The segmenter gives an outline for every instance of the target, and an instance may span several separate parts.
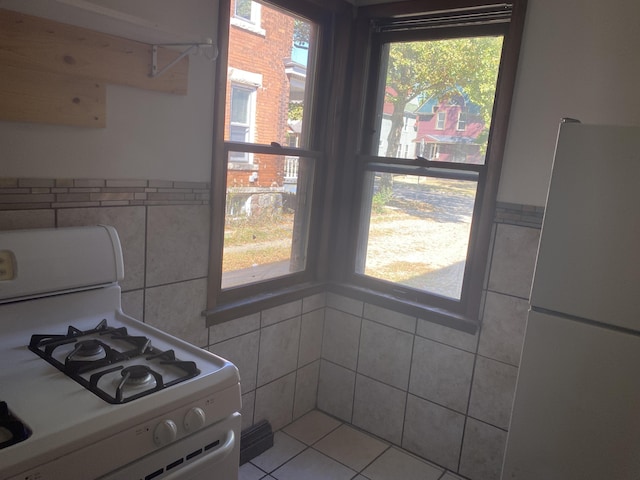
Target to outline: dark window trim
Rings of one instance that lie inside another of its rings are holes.
[[[272,4],[318,22],[321,26],[320,48],[324,53],[316,65],[329,85],[317,85],[325,90],[314,92],[327,100],[319,103],[316,142],[309,146],[322,166],[317,173],[317,193],[321,199],[313,205],[319,218],[312,236],[316,242],[308,260],[315,264],[308,270],[309,276],[297,275],[255,285],[255,290],[238,290],[239,297],[222,302],[217,288],[211,284],[221,270],[221,255],[210,254],[209,271],[208,308],[204,313],[208,326],[243,316],[324,291],[348,296],[467,332],[473,333],[478,327],[478,308],[467,308],[481,304],[482,288],[468,292],[466,309],[461,312],[400,298],[353,283],[345,267],[351,263],[348,236],[359,201],[355,186],[359,180],[358,172],[362,159],[360,155],[364,129],[350,127],[363,124],[367,105],[364,86],[379,79],[366,77],[377,68],[370,68],[372,43],[371,20],[383,18],[407,18],[425,13],[425,1],[415,0],[357,8],[340,0],[272,0]],[[474,215],[480,215],[479,222],[474,220],[477,250],[484,253],[472,258],[468,269],[484,279],[501,165],[525,14],[526,0],[514,0],[511,18],[505,38],[498,84],[499,94],[494,104],[494,111],[505,111],[506,115],[493,118],[491,148],[495,167],[486,173],[485,188],[478,190],[476,201],[482,203],[483,209],[474,208]],[[224,143],[224,129],[216,127],[221,120],[224,126],[228,53],[226,49],[230,26],[228,21],[220,21],[218,30],[220,50],[215,79],[213,158],[223,158],[231,143]],[[212,194],[211,248],[221,250],[224,232],[218,225],[224,225],[224,205],[218,206],[220,192],[226,191],[226,169],[223,161],[213,161],[211,186]],[[429,11],[464,9],[479,2],[467,0],[433,0],[427,3]],[[229,0],[220,0],[219,19],[229,18]],[[308,150],[283,147],[295,155],[309,156]],[[450,27],[445,27],[432,34],[448,36]],[[492,6],[505,4],[501,1],[487,0],[481,4]],[[474,26],[464,30],[474,36]],[[272,148],[253,144],[247,148]],[[496,24],[494,28],[503,29],[504,25]],[[485,24],[479,30],[488,31]]]
[[[207,304],[207,308],[203,313],[209,326],[321,291],[327,276],[328,235],[330,216],[326,213],[333,203],[330,184],[326,179],[331,173],[326,160],[330,154],[335,157],[343,130],[336,126],[342,122],[343,114],[337,114],[346,84],[347,60],[352,6],[338,0],[274,0],[264,3],[307,18],[317,23],[320,29],[317,48],[319,55],[316,62],[316,72],[324,72],[311,92],[315,110],[308,126],[314,133],[307,148],[293,148],[276,144],[268,145],[225,142],[224,131],[230,22],[224,20],[230,17],[230,0],[221,0],[219,4],[218,43],[220,49],[215,76],[213,153],[211,176],[211,227]],[[222,252],[224,241],[225,197],[227,179],[225,162],[229,149],[254,153],[265,153],[313,158],[317,165],[315,176],[306,270],[262,282],[221,290]]]
[[[342,214],[341,225],[349,225],[348,233],[339,234],[336,243],[346,251],[335,266],[338,272],[333,276],[335,283],[366,298],[370,302],[386,303],[398,311],[404,308],[418,313],[422,311],[437,322],[468,331],[468,325],[478,324],[489,250],[490,239],[503,154],[524,20],[526,0],[517,0],[508,4],[513,7],[509,23],[493,23],[463,27],[450,27],[427,30],[376,33],[373,29],[369,30],[367,43],[361,45],[358,57],[368,59],[360,65],[363,72],[369,67],[369,75],[353,79],[352,90],[359,99],[358,107],[364,111],[361,122],[362,128],[352,128],[351,135],[355,140],[347,157],[358,158],[358,152],[367,152],[372,145],[376,127],[373,123],[379,106],[359,91],[376,92],[380,81],[382,45],[390,40],[399,41],[420,38],[438,39],[459,36],[493,35],[497,33],[504,35],[501,63],[499,69],[486,164],[481,170],[474,209],[465,277],[460,301],[427,294],[416,296],[416,291],[391,282],[387,282],[355,273],[357,237],[364,167],[362,163],[350,171],[351,191],[345,193],[345,203],[352,205],[348,209],[352,216]],[[407,18],[425,13],[425,2],[410,1],[391,5],[381,5],[362,8],[363,17],[377,21],[381,18]],[[463,9],[479,2],[448,0],[428,4],[429,11]],[[498,5],[504,2],[484,2],[483,4]],[[385,159],[389,163],[400,163],[395,159]]]

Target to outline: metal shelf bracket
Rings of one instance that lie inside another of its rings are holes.
[[[202,52],[209,60],[213,61],[217,58],[218,52],[217,46],[213,44],[212,39],[206,39],[205,43],[183,43],[161,44],[152,44],[152,52],[151,71],[149,76],[153,78],[158,77],[163,74],[176,64],[186,56],[192,53]],[[158,63],[158,47],[188,47],[181,54],[172,61],[160,69]],[[209,50],[211,51],[208,55],[204,50]]]

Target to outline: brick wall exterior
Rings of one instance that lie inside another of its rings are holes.
[[[291,55],[294,21],[292,17],[263,5],[261,9],[261,19],[259,27],[264,31],[264,35],[233,23],[230,28],[229,68],[262,75],[262,85],[257,88],[255,120],[252,142],[269,145],[272,141],[286,145],[287,120],[289,97],[289,81],[285,73],[284,60]],[[253,155],[252,166],[242,165],[238,168],[230,168],[228,172],[228,186],[262,187],[283,186],[284,157]],[[228,82],[225,121],[225,125],[229,126],[230,114],[229,108],[230,102],[231,82]],[[249,178],[255,171],[258,175],[258,180],[250,183]],[[229,138],[228,127],[224,137]],[[234,12],[233,1],[230,10]]]

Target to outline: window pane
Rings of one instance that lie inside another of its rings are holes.
[[[235,16],[251,21],[251,16],[252,0],[235,0]]]
[[[356,272],[380,279],[405,285],[425,292],[460,300],[477,184],[476,180],[463,180],[377,172],[367,172],[364,207],[368,223],[361,233]]]
[[[260,154],[253,154],[253,165],[248,168],[229,168],[227,174],[226,208],[223,259],[222,288],[248,284],[305,270],[306,262],[311,192],[313,177],[313,161],[302,157]],[[229,152],[229,163],[235,155],[247,155],[241,152]]]
[[[380,133],[377,156],[394,157],[407,146],[418,156],[446,162],[456,162],[472,164],[484,164],[503,38],[499,36],[394,43],[387,45],[388,59],[384,89],[380,94],[382,107],[378,129]],[[429,157],[429,152],[436,148],[430,145],[436,145],[440,153],[437,157]]]
[[[250,90],[232,86],[231,97],[231,115],[230,120],[232,124],[237,123],[248,124],[250,117],[250,97],[253,92]]]
[[[258,30],[251,28],[244,22],[230,21],[229,50],[227,76],[227,104],[225,126],[225,141],[232,140],[229,123],[246,123],[251,132],[250,142],[266,145],[276,142],[282,145],[295,144],[301,148],[309,148],[307,119],[311,117],[308,107],[314,70],[316,26],[307,20],[266,4],[261,4]],[[251,15],[251,2],[235,2],[235,17]]]

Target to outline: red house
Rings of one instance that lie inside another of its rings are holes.
[[[440,101],[433,97],[422,104],[416,112],[417,116],[416,137],[416,155],[435,161],[479,164],[484,163],[485,152],[488,130],[478,106],[472,103],[463,95],[456,95],[444,101]]]

